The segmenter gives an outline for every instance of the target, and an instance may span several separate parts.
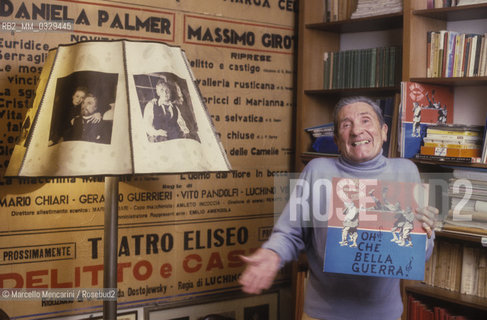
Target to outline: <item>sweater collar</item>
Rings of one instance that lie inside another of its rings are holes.
[[[368,172],[383,169],[386,165],[387,158],[383,156],[381,151],[377,156],[370,160],[363,162],[355,162],[351,160],[347,159],[341,155],[338,160],[339,164],[348,172],[355,171],[361,172],[366,171]]]

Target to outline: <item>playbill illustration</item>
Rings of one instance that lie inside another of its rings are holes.
[[[415,218],[415,210],[426,205],[428,198],[428,186],[423,184],[405,183],[367,179],[333,178],[333,211],[329,219],[326,245],[324,271],[330,272],[383,277],[422,280],[424,275],[426,235],[419,222]]]

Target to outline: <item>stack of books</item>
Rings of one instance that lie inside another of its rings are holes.
[[[357,7],[357,3],[361,0],[324,0],[324,22],[330,22],[348,20]]]
[[[483,135],[484,127],[482,126],[454,125],[431,125],[426,130],[426,135],[423,139],[423,144],[420,149],[420,155],[422,159],[427,159],[430,155],[432,160],[443,160],[440,157],[444,160],[453,161],[479,162],[482,152]]]
[[[477,169],[469,168],[471,169],[455,169],[453,172],[453,177],[449,182],[449,188],[448,193],[451,205],[448,214],[443,223],[443,230],[481,234],[487,234],[487,170]]]
[[[454,241],[442,241],[435,243],[435,249],[430,259],[426,262],[425,271],[424,283],[428,285],[463,294],[487,298],[487,252],[479,246],[474,246]]]
[[[477,245],[465,244],[455,241],[446,240],[435,243],[435,249],[430,259],[426,262],[425,271],[424,283],[428,285],[440,288],[457,293],[483,298],[487,298],[487,252]],[[419,301],[414,302],[410,296],[408,303],[409,314],[426,313],[434,312],[435,316],[433,319],[472,319],[469,317],[463,318],[459,318],[458,313],[462,309],[454,308],[445,308],[434,305],[429,306],[423,302]],[[429,319],[419,317],[411,319]],[[452,316],[457,313],[456,317]],[[450,318],[446,317],[450,314]]]
[[[338,147],[334,140],[334,123],[327,123],[325,124],[305,129],[311,136],[312,140],[312,150],[319,153],[335,155],[339,154]]]
[[[373,16],[383,15],[395,13],[402,12],[403,8],[402,0],[359,0],[355,11],[351,14],[351,19],[363,18]]]

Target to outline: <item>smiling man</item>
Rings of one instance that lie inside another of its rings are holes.
[[[334,177],[347,177],[365,179],[391,180],[401,182],[420,182],[419,172],[414,164],[409,160],[400,158],[388,159],[382,155],[382,146],[387,138],[387,126],[384,122],[380,108],[375,101],[365,97],[348,97],[339,101],[334,111],[335,139],[341,154],[339,158],[320,158],[312,160],[301,173],[300,178],[308,183],[311,191],[306,204],[297,206],[290,201],[275,224],[272,235],[266,243],[251,256],[242,258],[248,265],[240,279],[244,292],[257,294],[270,287],[278,271],[285,263],[297,258],[300,252],[304,251],[307,256],[309,275],[306,289],[303,319],[340,320],[360,319],[369,320],[395,320],[400,318],[403,310],[399,279],[349,275],[324,272],[323,268],[327,229],[327,223],[321,214],[314,214],[313,205],[318,198],[320,208],[326,208],[326,194],[332,192],[318,187],[319,192],[313,193],[313,184],[325,180],[331,181]],[[437,208],[427,207],[416,211],[416,218],[421,221],[428,235],[426,250],[426,258],[430,257],[433,247],[433,229],[435,216],[438,212]]]
[[[343,100],[336,108],[334,120],[335,140],[343,157],[354,162],[364,162],[372,159],[382,151],[382,145],[387,139],[387,133],[388,127],[384,122],[379,106],[377,110],[367,102],[360,100],[347,104],[349,100]],[[356,101],[351,99],[349,101]]]

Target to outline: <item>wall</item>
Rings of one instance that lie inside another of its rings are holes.
[[[120,185],[118,283],[119,308],[127,308],[186,299],[238,289],[237,279],[244,267],[237,255],[251,253],[267,238],[274,220],[274,172],[291,170],[292,143],[294,22],[296,4],[293,0],[211,1],[187,0],[163,1],[124,1],[28,0],[24,1],[2,0],[0,6],[2,31],[0,37],[0,198],[0,288],[85,288],[102,287],[104,179],[8,179],[3,176],[26,112],[31,105],[42,66],[48,50],[59,44],[85,40],[127,39],[157,41],[180,46],[185,50],[205,101],[234,171],[220,174],[192,174],[126,177]],[[102,310],[100,301],[63,303],[54,299],[0,302],[1,307],[10,317],[27,319],[89,313]],[[73,20],[73,30],[49,31],[53,20]],[[277,282],[288,282],[288,275],[283,273]],[[137,28],[137,20],[152,23]],[[17,32],[10,32],[14,24]]]

